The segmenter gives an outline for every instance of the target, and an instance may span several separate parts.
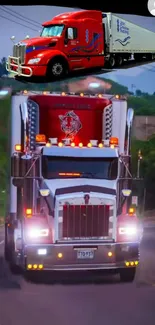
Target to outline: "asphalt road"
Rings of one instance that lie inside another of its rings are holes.
[[[48,276],[45,283],[34,283],[26,281],[23,276],[15,276],[11,275],[3,259],[3,253],[4,247],[3,243],[4,237],[3,229],[1,226],[0,231],[0,325],[12,325],[10,324],[21,325],[33,324],[42,325],[97,325],[101,324],[108,325],[148,325],[155,325],[155,228],[149,228],[144,231],[144,237],[141,247],[141,263],[138,269],[135,282],[131,284],[121,284],[117,278],[111,276],[102,278],[102,280],[88,279],[74,281],[72,280],[54,283],[53,285]]]

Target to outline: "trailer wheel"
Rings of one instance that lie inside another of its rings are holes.
[[[115,67],[116,61],[115,57],[114,56],[110,56],[109,60],[108,64],[109,62],[109,66],[111,69]]]
[[[125,269],[120,269],[119,274],[120,274],[120,278],[121,282],[133,282],[135,277],[136,272],[136,268],[134,266],[133,268]]]
[[[116,59],[116,66],[120,67],[121,66],[123,65],[123,60],[122,56],[117,56]]]
[[[52,59],[49,63],[49,64],[47,68],[47,79],[51,80],[52,79],[60,80],[63,77],[68,74],[68,65],[64,58],[62,57],[58,57],[54,59]]]

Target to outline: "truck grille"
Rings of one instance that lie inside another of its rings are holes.
[[[20,64],[24,64],[25,63],[25,59],[26,45],[22,44],[15,44],[13,47],[13,57],[21,58],[20,59]]]
[[[109,237],[110,221],[111,210],[109,205],[64,205],[62,212],[62,218],[61,235],[59,232],[59,239],[93,239],[98,238],[103,239],[101,238]]]

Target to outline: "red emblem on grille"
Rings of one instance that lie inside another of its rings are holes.
[[[89,204],[89,200],[90,198],[88,194],[87,193],[84,197],[85,203],[87,206]]]
[[[61,130],[65,133],[66,137],[66,138],[70,138],[73,142],[75,136],[82,127],[82,126],[81,122],[79,118],[74,112],[75,111],[70,111],[63,115],[59,115],[59,117],[61,125]]]

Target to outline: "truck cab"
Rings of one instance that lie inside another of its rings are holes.
[[[7,70],[14,73],[16,75],[25,77],[38,76],[46,76],[49,78],[53,77],[58,79],[68,73],[68,72],[83,69],[87,69],[95,67],[99,67],[104,65],[104,47],[102,21],[102,13],[98,11],[93,11],[83,10],[85,11],[74,12],[70,12],[58,15],[51,20],[42,24],[43,27],[40,36],[35,38],[22,40],[21,42],[14,45],[13,50],[13,55],[8,57]]]
[[[44,95],[40,94],[29,94],[25,96],[14,96],[12,106],[11,129],[11,164],[10,195],[8,196],[10,208],[6,225],[6,233],[5,246],[6,256],[12,268],[17,266],[27,271],[50,270],[60,271],[67,270],[73,271],[78,270],[84,271],[91,270],[112,270],[120,274],[122,280],[133,281],[136,269],[139,262],[139,237],[138,220],[135,209],[131,205],[132,177],[127,177],[127,173],[130,168],[130,132],[127,132],[127,125],[131,127],[133,116],[133,111],[127,108],[127,102],[125,98],[111,95],[91,96],[60,94],[48,94]],[[8,225],[12,225],[11,231]],[[17,130],[17,121],[19,126]]]

